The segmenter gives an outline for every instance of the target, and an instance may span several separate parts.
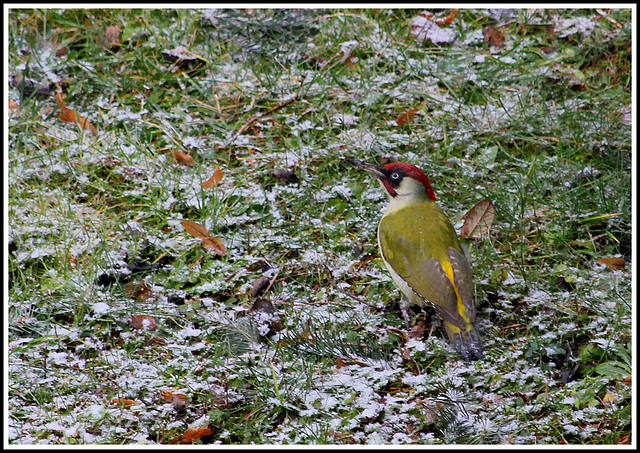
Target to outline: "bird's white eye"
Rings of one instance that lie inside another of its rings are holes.
[[[398,180],[400,178],[400,174],[395,172],[393,172],[392,174],[391,172],[390,178],[394,180]]]

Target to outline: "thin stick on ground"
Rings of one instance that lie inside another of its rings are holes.
[[[265,112],[261,113],[257,115],[252,118],[239,129],[233,136],[229,142],[232,143],[257,120],[262,118],[273,113],[274,112],[300,100],[300,92],[302,87],[305,79],[304,75],[301,79],[296,95],[292,98],[280,104]]]

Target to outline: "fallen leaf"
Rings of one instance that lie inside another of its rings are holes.
[[[423,319],[420,321],[411,328],[407,334],[408,338],[421,338],[425,336],[425,332],[429,330],[426,319]]]
[[[169,154],[170,156],[175,158],[177,162],[182,163],[187,166],[191,166],[190,167],[195,165],[195,161],[192,156],[184,152],[180,151],[170,151]]]
[[[614,393],[605,393],[605,394],[602,398],[602,403],[604,404],[611,403],[615,402],[618,398],[618,397],[619,396]]]
[[[207,249],[212,251],[216,254],[220,256],[227,256],[227,250],[225,245],[221,239],[216,237],[208,237],[202,239],[202,245]]]
[[[131,315],[131,322],[130,320],[131,326],[135,329],[152,331],[157,329],[157,324],[154,318],[148,315]]]
[[[55,83],[44,83],[31,79],[23,77],[22,73],[18,73],[9,77],[11,84],[15,87],[26,97],[30,97],[32,96],[38,99],[46,99],[54,93]]]
[[[606,265],[609,269],[614,270],[620,270],[626,267],[626,261],[622,258],[601,258],[596,261],[600,264]]]
[[[195,222],[191,220],[186,219],[180,222],[188,233],[197,238],[210,238],[210,235],[206,227]]]
[[[183,434],[177,437],[170,441],[170,444],[192,444],[194,440],[198,440],[204,437],[212,435],[213,431],[208,428],[190,428]]]
[[[203,188],[208,189],[212,188],[213,187],[221,182],[225,174],[223,171],[218,168],[210,178],[202,184]]]
[[[269,299],[257,297],[252,306],[248,311],[249,316],[252,318],[261,336],[266,337],[273,335],[273,334],[282,330],[284,326],[272,303]]]
[[[625,379],[617,380],[617,382],[619,382],[622,384],[629,386],[631,386],[632,382],[632,375],[628,375]]]
[[[419,43],[430,41],[436,44],[441,43],[454,43],[457,33],[449,28],[441,27],[438,24],[438,19],[432,20],[434,17],[433,13],[427,12],[422,12],[411,20],[410,24],[411,28],[411,33]]]
[[[128,409],[132,406],[136,405],[140,405],[141,403],[131,399],[121,398],[113,398],[112,403],[119,405],[117,406],[122,406]]]
[[[164,389],[161,393],[161,395],[165,401],[166,402],[170,402],[173,397],[173,393],[169,391],[165,390]]]
[[[120,38],[122,31],[119,26],[110,26],[106,28],[102,43],[102,47],[115,53],[120,47]]]
[[[211,237],[207,228],[191,220],[185,219],[181,223],[187,232],[193,236],[202,240],[202,244],[206,249],[211,250],[218,255],[222,256],[226,256],[227,252],[225,245],[220,238],[215,237]]]
[[[186,410],[186,407],[188,402],[188,398],[184,395],[178,394],[174,394],[171,403],[175,410],[179,412]]]
[[[503,46],[505,41],[504,34],[493,25],[489,25],[482,29],[485,42],[488,42],[490,46],[499,47]]]
[[[464,239],[471,237],[478,238],[482,236],[488,235],[496,213],[495,208],[488,199],[486,199],[481,201],[470,210],[465,217],[465,221],[460,233],[460,237]]]
[[[451,24],[457,15],[459,10],[455,8],[453,9],[452,9],[448,16],[445,18],[444,22],[447,24]]]
[[[206,61],[205,59],[186,49],[182,48],[175,48],[177,49],[163,50],[162,55],[165,60],[175,63],[176,66],[183,70],[191,71],[200,69],[205,65]]]
[[[257,297],[269,286],[270,280],[268,277],[262,276],[256,280],[252,283],[251,296],[255,298],[256,297]]]
[[[458,14],[458,9],[453,8],[451,11],[448,15],[444,20],[443,22],[448,25],[450,25]]]
[[[337,368],[341,368],[346,366],[355,365],[353,364],[363,367],[367,366],[365,363],[355,360],[346,361],[339,357],[336,360],[336,362]]]
[[[9,99],[9,107],[8,105],[9,111],[18,111],[20,107],[18,103],[14,100],[13,99]]]
[[[129,298],[138,300],[144,302],[148,302],[154,299],[150,286],[145,282],[130,282],[125,286],[124,291],[125,295]]]
[[[418,109],[418,106],[414,106],[408,111],[397,118],[396,121],[399,126],[404,126],[412,122],[415,114]]]
[[[65,106],[62,97],[62,91],[58,91],[56,94],[56,101],[58,105],[59,109],[59,115],[60,119],[64,122],[71,122],[76,124],[82,129],[88,129],[94,136],[98,136],[97,129],[88,120],[71,109]]]
[[[275,169],[270,172],[275,176],[284,184],[299,184],[299,179],[293,170],[287,169]]]
[[[310,343],[315,344],[315,340],[311,332],[304,332],[299,336],[303,339],[310,342]]]
[[[183,410],[187,403],[189,399],[187,395],[181,394],[174,394],[169,391],[165,390],[160,393],[162,397],[167,403],[171,403],[176,410]]]

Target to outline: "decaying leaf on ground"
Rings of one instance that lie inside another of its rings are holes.
[[[137,405],[141,405],[141,403],[131,399],[123,398],[114,398],[111,402],[119,406],[121,406],[127,409],[128,409],[133,406]]]
[[[208,189],[209,189],[220,183],[224,177],[225,173],[219,168],[217,168],[214,172],[212,176],[206,181],[202,183],[203,188]]]
[[[178,151],[170,151],[168,154],[172,157],[178,162],[190,167],[195,165],[195,161],[191,155],[182,151],[176,150]]]
[[[489,235],[489,233],[496,214],[495,208],[489,200],[486,199],[481,201],[470,210],[465,217],[465,221],[460,233],[460,237],[464,239],[472,237],[474,238],[478,238]]]
[[[154,295],[150,286],[150,285],[143,281],[135,281],[127,284],[124,289],[125,296],[131,299],[137,300],[143,302],[149,302],[154,299]]]
[[[133,328],[139,330],[143,330],[152,331],[157,329],[157,323],[153,317],[148,315],[131,315],[130,323]]]
[[[183,434],[175,438],[168,443],[173,444],[192,444],[196,440],[202,439],[204,437],[209,436],[214,432],[209,428],[190,428]]]
[[[181,222],[182,225],[188,233],[197,238],[201,239],[203,247],[214,252],[216,254],[220,256],[226,256],[227,252],[226,247],[222,240],[216,237],[211,237],[207,228],[191,220],[186,219]]]
[[[163,50],[162,55],[165,60],[172,62],[179,68],[186,71],[194,71],[200,69],[205,65],[206,61],[205,59],[186,49],[182,48],[177,48],[175,49]]]
[[[259,297],[255,301],[251,308],[248,311],[249,317],[250,315],[259,331],[261,336],[270,336],[277,332],[282,330],[284,326],[279,315],[277,313],[275,308],[269,299]]]
[[[418,106],[417,105],[413,107],[410,110],[405,113],[401,115],[396,119],[396,123],[400,126],[404,126],[412,122],[413,122],[414,117],[417,110],[418,110]]]
[[[623,258],[619,258],[616,257],[612,258],[601,258],[596,261],[600,264],[606,265],[609,269],[614,270],[620,270],[626,267],[627,263]]]
[[[99,135],[94,125],[85,118],[71,109],[67,107],[64,103],[62,96],[62,91],[58,90],[56,94],[56,101],[58,105],[59,109],[59,115],[60,119],[64,122],[71,122],[76,124],[82,129],[87,129],[95,136]]]
[[[117,52],[120,48],[121,44],[120,39],[122,31],[121,27],[115,26],[110,26],[106,28],[103,38],[102,44],[104,48],[113,52]]]
[[[485,42],[488,42],[490,46],[499,47],[504,46],[505,39],[504,34],[493,25],[487,25],[482,31]]]
[[[299,177],[295,174],[293,170],[289,169],[276,169],[269,172],[278,178],[282,183],[286,185],[293,184],[299,184]]]

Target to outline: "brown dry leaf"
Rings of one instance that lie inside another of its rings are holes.
[[[256,280],[252,283],[251,296],[255,298],[256,297],[257,297],[269,286],[270,280],[267,276],[262,276]]]
[[[193,236],[202,240],[202,244],[206,249],[211,250],[219,256],[226,256],[227,252],[225,245],[220,238],[210,236],[207,228],[191,220],[185,219],[181,223],[187,232]]]
[[[183,70],[191,71],[201,69],[206,63],[205,59],[186,49],[182,48],[178,48],[174,49],[162,50],[162,57],[166,60],[175,63],[176,66]]]
[[[275,333],[281,331],[284,327],[282,321],[273,304],[269,299],[257,297],[252,306],[247,312],[257,326],[261,336],[271,336]]]
[[[19,105],[15,100],[11,99],[9,99],[9,107],[8,105],[9,111],[18,111],[20,107],[19,106]]]
[[[174,408],[179,411],[184,409],[187,404],[189,399],[187,395],[181,394],[174,394],[169,391],[165,390],[160,393],[166,403],[171,403]]]
[[[121,398],[113,398],[112,403],[119,405],[117,406],[122,406],[128,409],[132,406],[136,405],[140,405],[141,403],[131,399]]]
[[[166,402],[171,402],[171,401],[173,397],[173,393],[172,393],[169,391],[165,390],[161,392],[161,395],[165,401]]]
[[[143,302],[147,302],[152,301],[154,297],[151,291],[151,287],[145,282],[131,282],[125,286],[124,291],[125,295],[129,298],[138,300]]]
[[[337,358],[336,361],[337,368],[341,368],[346,366],[355,365],[353,364],[363,367],[368,366],[364,363],[356,360],[352,360],[346,361],[345,360],[341,358]]]
[[[186,395],[182,394],[173,394],[170,402],[174,408],[178,411],[181,411],[185,409],[188,402],[188,398]]]
[[[212,251],[216,254],[220,256],[226,256],[227,252],[226,247],[222,240],[216,237],[202,238],[202,245],[207,249]]]
[[[605,394],[602,399],[602,403],[604,404],[611,403],[615,402],[618,398],[618,395],[614,393],[605,393]]]
[[[173,444],[192,444],[194,440],[197,440],[203,437],[209,436],[214,432],[209,428],[190,428],[183,434],[175,438],[168,443]]]
[[[64,122],[71,122],[76,124],[82,129],[87,129],[95,136],[97,136],[97,130],[93,124],[83,117],[67,107],[65,105],[62,98],[62,92],[58,91],[56,94],[56,101],[58,105],[59,109],[59,115],[60,119]]]
[[[103,38],[102,44],[104,48],[116,52],[120,47],[120,38],[122,31],[119,26],[110,26],[106,28]]]
[[[624,385],[631,386],[632,384],[632,375],[628,375],[626,378],[619,380],[616,381],[619,382]]]
[[[487,25],[483,30],[483,34],[485,42],[489,42],[490,46],[499,47],[503,47],[505,40],[504,34],[493,25]]]
[[[397,124],[400,126],[404,126],[412,122],[414,118],[415,114],[418,109],[418,106],[414,106],[407,112],[399,116],[396,120]]]
[[[315,340],[310,332],[304,332],[299,336],[302,338],[308,341],[313,344],[315,344]]]
[[[626,267],[626,261],[622,258],[601,258],[596,261],[600,264],[606,265],[609,269],[614,270],[620,270]]]
[[[213,187],[221,182],[225,174],[222,170],[218,168],[210,178],[202,184],[204,189],[209,189]]]
[[[470,210],[465,217],[465,221],[461,230],[460,237],[464,239],[472,237],[477,238],[488,235],[496,213],[495,208],[489,200],[486,199],[481,201]]]
[[[445,43],[453,43],[457,35],[456,31],[449,27],[444,26],[446,19],[438,18],[432,13],[427,11],[422,11],[410,21],[411,29],[411,33],[416,39],[418,43],[423,43],[429,41],[433,42],[434,44]]]
[[[25,97],[29,97],[33,96],[38,99],[46,99],[54,93],[55,83],[44,83],[36,81],[36,80],[24,77],[21,73],[17,73],[9,77],[11,84],[19,90]],[[65,85],[64,79],[61,85]]]
[[[456,8],[452,9],[448,16],[444,19],[444,23],[448,25],[450,25],[458,14],[458,9],[454,9]]]
[[[269,172],[275,176],[284,184],[299,184],[299,179],[293,170],[289,169],[276,169]]]
[[[135,329],[152,331],[157,329],[157,324],[154,318],[148,315],[131,315],[131,322],[130,320],[131,326]]]
[[[172,151],[168,153],[170,156],[175,158],[177,162],[182,163],[187,166],[191,166],[190,167],[195,165],[195,161],[192,156],[184,152],[180,151]]]
[[[203,239],[206,238],[210,238],[210,235],[206,227],[195,222],[191,220],[186,219],[180,222],[188,233],[197,238]]]
[[[257,312],[262,312],[270,314],[276,314],[276,310],[273,304],[269,299],[257,297],[252,306],[248,311],[248,313]]]
[[[427,320],[423,319],[413,326],[407,334],[408,338],[422,338],[429,329],[427,325]]]

